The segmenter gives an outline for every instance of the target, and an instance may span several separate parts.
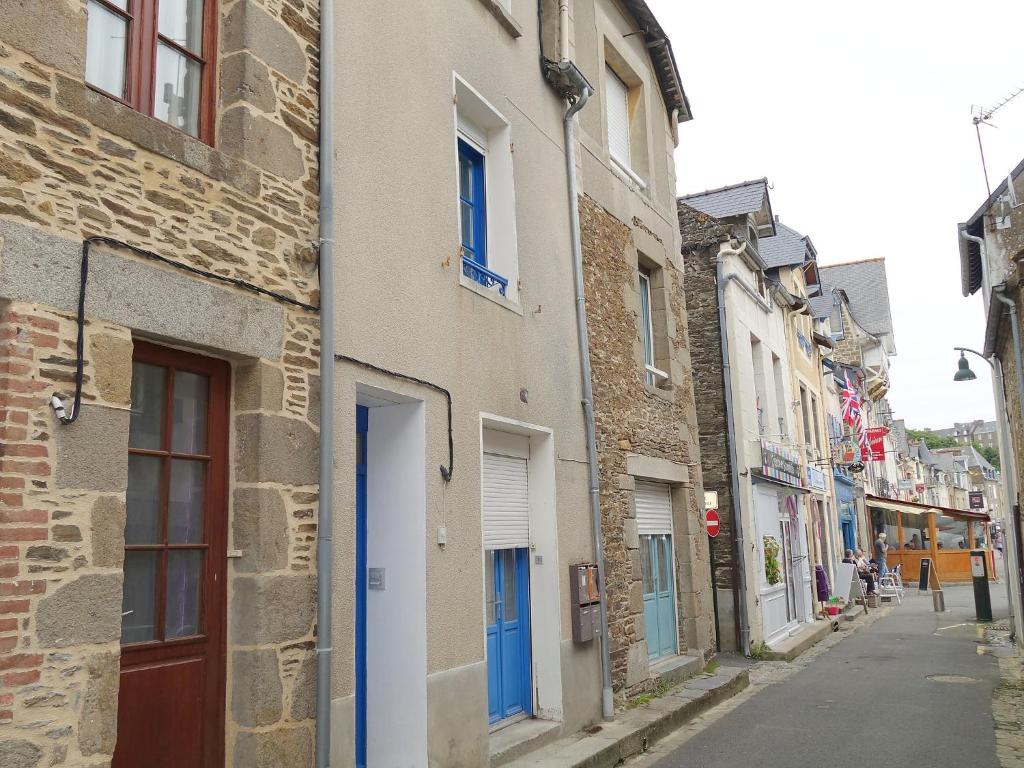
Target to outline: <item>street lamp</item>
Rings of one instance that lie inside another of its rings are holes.
[[[969,362],[965,356],[963,349],[960,349],[961,353],[958,363],[958,369],[953,378],[955,382],[975,380],[978,376],[970,369]],[[978,353],[971,350],[967,350],[981,357],[991,364],[992,363]]]
[[[976,380],[977,376],[970,368],[965,353],[969,352],[983,360],[992,368],[994,377],[998,378],[999,385],[995,387],[997,418],[999,422],[999,439],[1000,471],[1006,503],[1012,505],[1016,496],[1016,480],[1013,466],[1004,466],[1010,457],[1009,440],[1010,431],[1002,385],[1001,371],[991,359],[971,348],[954,347],[960,354],[958,369],[953,378],[955,382]],[[1013,599],[1008,552],[1004,552],[1003,560],[1007,583],[1006,585],[1011,627],[1011,636],[1016,637],[1016,619],[1013,609]],[[1011,538],[1006,544],[1015,547],[1020,532],[1016,530],[1012,514],[1008,521],[1003,519],[1004,536],[1007,531]],[[1021,563],[1016,563],[1017,570],[1021,567]],[[1007,510],[1000,510],[1005,517]]]

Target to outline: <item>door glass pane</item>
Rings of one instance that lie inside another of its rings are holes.
[[[159,0],[159,33],[186,48],[198,54],[202,52],[203,12],[203,0]]]
[[[86,81],[119,98],[125,98],[125,72],[127,33],[127,22],[98,3],[90,1],[88,5],[86,68]],[[114,5],[122,7],[125,0],[115,1]]]
[[[172,459],[168,511],[168,544],[184,544],[203,543],[204,537],[203,532],[205,488],[205,462],[197,460]]]
[[[654,578],[651,545],[651,536],[640,536],[640,546],[641,566],[643,586],[643,594],[650,594],[654,592]]]
[[[159,509],[161,470],[163,459],[159,457],[130,454],[128,461],[128,479],[126,499],[127,514],[125,532],[125,543],[130,545],[160,543],[159,520]]]
[[[672,586],[672,566],[671,537],[667,535],[658,536],[659,545],[658,560],[659,569],[658,582],[659,591],[665,592],[671,590]]]
[[[166,596],[165,627],[164,638],[171,638],[198,634],[200,630],[199,624],[202,568],[202,552],[197,550],[170,550],[168,554]]]
[[[201,65],[162,43],[157,46],[156,78],[154,98],[154,113],[156,117],[194,136],[198,134],[199,107],[201,79]]]
[[[133,361],[132,372],[131,401],[132,405],[129,433],[129,446],[133,448],[148,449],[162,449],[162,443],[164,412],[166,397],[166,369],[158,366]]]
[[[127,551],[125,555],[122,613],[122,629],[121,644],[144,642],[155,639],[155,592],[157,565],[159,552],[151,551]]]
[[[172,452],[202,454],[206,452],[206,429],[209,380],[207,376],[176,370],[174,377],[172,425]]]
[[[487,626],[491,626],[495,624],[496,620],[495,609],[495,601],[497,597],[495,590],[495,552],[491,551],[486,551],[484,555],[485,569],[485,591],[486,613],[486,622]]]
[[[471,206],[464,201],[460,201],[461,229],[462,244],[471,251],[473,247],[473,211]]]
[[[516,557],[517,551],[513,549],[500,550],[501,562],[502,587],[502,620],[506,622],[518,620]]]
[[[467,201],[472,202],[473,198],[472,171],[472,163],[468,158],[459,156],[459,172],[460,196]]]

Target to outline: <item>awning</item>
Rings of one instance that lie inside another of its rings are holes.
[[[907,501],[887,499],[865,494],[865,502],[866,506],[916,514],[923,512],[934,512],[942,515],[988,521],[991,517],[986,513],[960,509],[956,509]]]
[[[789,495],[800,495],[812,493],[809,489],[793,485],[766,475],[758,470],[750,469],[750,475],[752,482],[770,484],[786,490]]]

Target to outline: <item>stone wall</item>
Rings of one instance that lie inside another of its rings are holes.
[[[678,214],[682,239],[682,247],[694,385],[701,394],[698,423],[704,488],[718,492],[720,533],[712,542],[715,565],[715,586],[727,594],[735,588],[734,538],[736,525],[733,515],[734,508],[731,487],[731,468],[723,377],[721,337],[716,278],[716,260],[720,244],[729,238],[729,229],[706,214],[679,203]],[[733,638],[724,636],[719,639],[728,647]],[[734,609],[720,604],[719,611]]]
[[[674,486],[673,499],[681,652],[689,647],[697,653],[714,646],[706,537],[698,521],[703,496],[693,386],[688,369],[689,343],[683,281],[674,253],[652,281],[653,312],[663,311],[673,373],[671,389],[660,390],[645,384],[636,295],[637,251],[633,241],[634,228],[652,234],[639,219],[625,225],[587,196],[580,197],[580,213],[597,436],[613,687],[618,700],[650,687],[643,609],[640,556],[633,495],[635,479],[626,469],[629,457],[639,455],[665,460],[688,467],[688,481]]]
[[[96,251],[88,292],[82,417],[70,427],[57,424],[47,401],[56,392],[70,405],[74,380],[78,249],[84,236],[106,236],[218,274],[235,278],[317,305],[317,4],[300,0],[241,0],[220,3],[217,135],[212,147],[94,92],[84,84],[85,0],[17,1],[17,11],[0,18],[0,275],[0,407],[0,764],[17,768],[47,765],[108,766],[116,744],[127,453],[133,343],[141,337],[230,360],[232,378],[227,545],[241,554],[228,562],[224,749],[227,764],[239,766],[311,766],[315,683],[314,645],[319,333],[316,314],[144,260],[119,247]]]

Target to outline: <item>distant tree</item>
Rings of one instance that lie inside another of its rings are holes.
[[[954,448],[958,446],[956,440],[952,437],[938,435],[929,430],[919,430],[907,429],[908,438],[915,441],[922,440],[929,449]]]
[[[1000,469],[1000,459],[998,450],[996,448],[988,446],[982,446],[975,442],[973,446],[991,465],[997,469]]]

